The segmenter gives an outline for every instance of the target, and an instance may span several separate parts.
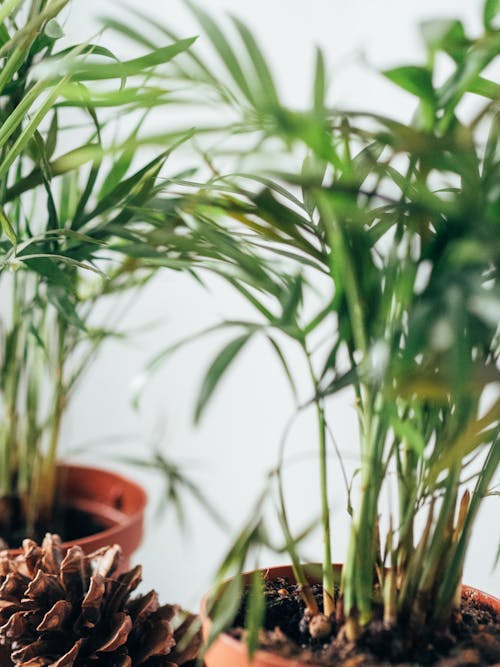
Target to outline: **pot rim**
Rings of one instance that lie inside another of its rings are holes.
[[[312,663],[305,663],[293,658],[286,658],[270,651],[259,649],[254,653],[253,661],[268,667],[319,667]],[[246,646],[244,642],[231,636],[226,632],[222,632],[214,642],[221,642],[227,649],[235,652],[240,658],[248,655]],[[292,565],[288,564],[261,568],[243,573],[244,582],[256,572],[263,572],[266,579],[270,573],[276,576],[286,573],[293,575]],[[211,621],[207,609],[208,600],[215,588],[211,588],[203,597],[201,601],[200,610],[204,640],[206,640],[210,631]],[[500,613],[500,599],[493,595],[471,586],[463,585],[462,590],[476,594],[481,598],[486,598],[483,603],[490,604]],[[303,566],[310,571],[308,577],[311,583],[317,578],[310,574],[311,570],[322,566],[318,563],[307,563]],[[342,563],[334,563],[333,566],[336,573],[341,573]],[[230,578],[221,583],[223,585],[232,580]]]
[[[91,475],[97,472],[108,476],[113,484],[128,487],[137,498],[137,509],[129,513],[113,507],[102,500],[89,498],[78,497],[70,498],[65,504],[70,507],[80,508],[91,515],[103,519],[109,526],[100,531],[71,540],[63,542],[62,547],[67,549],[76,544],[88,552],[93,551],[93,542],[99,542],[99,545],[121,543],[120,534],[127,530],[134,529],[142,524],[144,513],[148,498],[145,489],[134,481],[118,472],[103,467],[67,462],[63,460],[57,463],[57,471],[78,472]],[[8,549],[12,557],[23,553],[22,548]],[[95,549],[100,548],[96,544]],[[132,550],[136,550],[136,544]]]

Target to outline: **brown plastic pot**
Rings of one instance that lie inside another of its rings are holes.
[[[115,544],[119,544],[123,551],[120,569],[128,569],[132,555],[141,543],[144,529],[144,512],[147,501],[146,493],[139,485],[123,476],[108,470],[72,464],[61,463],[58,467],[58,493],[64,506],[77,509],[88,514],[106,528],[91,535],[82,535],[82,537],[62,544],[65,549],[76,544],[80,546],[86,553],[90,553],[103,546]],[[13,556],[22,550],[9,550]]]
[[[267,651],[256,651],[251,661],[245,643],[223,632],[213,643],[205,655],[205,667],[316,667],[310,663],[306,663],[293,659],[289,659]],[[465,590],[475,595],[479,602],[494,608],[496,612],[500,614],[500,599],[471,587],[463,586]],[[293,574],[291,566],[281,566],[267,569],[263,571],[265,578],[272,581],[281,577],[293,580]],[[209,596],[203,598],[201,605],[201,612],[204,641],[208,638],[210,633],[211,623],[207,613],[207,607]],[[320,566],[314,565],[309,568],[309,576],[311,583],[322,580],[313,574]],[[337,564],[334,568],[336,573],[340,574],[341,566]],[[252,573],[247,573],[244,578],[248,579]]]

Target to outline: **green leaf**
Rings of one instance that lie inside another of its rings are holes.
[[[422,36],[429,52],[433,58],[436,52],[441,50],[449,55],[457,62],[462,60],[470,43],[466,36],[463,24],[459,20],[437,19],[425,21],[420,26]]]
[[[17,238],[13,227],[5,214],[4,210],[0,205],[0,225],[3,231],[8,238],[11,242],[15,248],[17,243]]]
[[[358,373],[356,368],[353,368],[348,371],[335,377],[324,389],[320,388],[318,392],[318,397],[325,397],[333,394],[349,386],[352,386],[356,381],[358,377]]]
[[[301,303],[303,294],[303,278],[301,274],[298,274],[293,280],[288,289],[282,296],[282,313],[280,319],[281,323],[286,326],[296,322],[298,309]]]
[[[315,72],[313,90],[313,95],[314,109],[319,115],[324,113],[326,97],[326,86],[325,65],[323,51],[319,48],[317,48],[316,53]]]
[[[79,81],[107,80],[117,78],[122,79],[129,77],[143,74],[152,68],[167,63],[179,54],[189,49],[196,40],[195,37],[181,40],[171,45],[156,49],[143,56],[123,62],[84,64],[77,58],[70,58],[63,60],[57,58],[52,60],[50,64],[45,63],[42,69],[40,65],[40,71],[47,77],[61,78],[61,74],[68,75]]]
[[[449,123],[452,118],[457,105],[465,93],[476,87],[483,71],[497,57],[500,50],[500,34],[494,34],[489,38],[484,40],[480,40],[475,47],[471,47],[467,53],[467,57],[460,63],[452,74],[440,88],[437,92],[438,104],[439,108],[444,108],[446,113],[441,123]]]
[[[18,128],[20,128],[26,119],[26,115],[34,102],[39,101],[41,94],[46,87],[45,82],[37,82],[28,93],[26,93],[13,110],[3,121],[0,127],[0,147],[4,146],[6,142]]]
[[[288,363],[287,362],[286,357],[281,348],[275,339],[272,336],[268,335],[266,337],[276,353],[285,373],[291,388],[293,396],[296,400],[298,397],[298,393],[296,385]]]
[[[426,101],[435,101],[435,92],[433,86],[431,73],[426,67],[412,66],[403,66],[384,71],[384,75],[395,84],[407,91]]]
[[[168,155],[170,151],[166,151],[156,157],[128,178],[118,182],[116,186],[99,200],[95,208],[80,221],[80,225],[96,218],[100,215],[123,204],[123,202],[130,198],[136,193],[145,185],[154,183],[157,175]]]
[[[47,291],[47,297],[50,302],[65,319],[70,324],[81,330],[85,331],[85,325],[78,314],[75,306],[65,291],[65,290],[58,286],[49,285]]]
[[[20,29],[14,31],[10,40],[0,48],[0,57],[4,58],[6,54],[11,53],[13,67],[13,71],[9,67],[9,72],[7,77],[12,75],[19,67],[31,54],[31,47],[34,43],[40,30],[45,23],[59,14],[70,0],[53,0],[49,3],[44,3],[45,6],[37,11],[30,11],[28,15],[28,19]],[[6,72],[2,70],[0,78],[6,76]],[[0,12],[0,18],[4,13]]]
[[[245,24],[233,16],[232,19],[236,26],[249,55],[260,86],[259,103],[266,108],[279,108],[280,104],[272,74],[266,61],[253,35]]]
[[[19,255],[17,258],[18,261],[22,261],[31,268],[44,275],[51,277],[51,273],[48,268],[50,264],[56,269],[55,262],[66,264],[71,267],[84,269],[93,272],[104,278],[105,274],[95,266],[91,264],[74,259],[68,256],[54,253],[35,253],[26,255]],[[45,265],[47,269],[41,269],[39,264]],[[66,276],[65,272],[59,269],[61,275]],[[63,284],[59,277],[55,282]]]
[[[149,31],[144,31],[142,26],[134,27],[113,17],[106,16],[100,19],[100,23],[106,28],[109,28],[123,35],[127,38],[149,49],[154,49],[155,45],[153,41],[148,37]]]
[[[421,432],[410,421],[401,419],[394,414],[391,418],[391,424],[394,430],[395,434],[405,441],[408,446],[417,453],[419,457],[423,457],[425,448],[425,442]]]
[[[62,28],[56,19],[50,19],[47,23],[44,31],[47,36],[53,40],[57,40],[64,36],[64,32]]]
[[[69,292],[71,291],[72,287],[68,274],[63,270],[52,260],[45,257],[34,257],[30,256],[26,261],[23,256],[18,256],[18,261],[22,262],[32,271],[42,276],[50,283],[61,286]]]
[[[0,24],[0,48],[4,44],[9,41],[10,37],[7,29],[4,23]]]
[[[301,176],[305,182],[301,187],[303,202],[303,206],[311,218],[316,208],[316,201],[314,195],[314,187],[311,187],[312,184],[322,185],[324,179],[326,166],[326,163],[318,161],[314,155],[310,153],[305,158],[302,165]]]
[[[248,651],[250,658],[253,656],[259,645],[259,633],[264,621],[266,609],[266,605],[264,583],[264,579],[261,571],[257,571],[252,574],[251,581],[248,593],[248,604],[245,619],[245,627],[247,631],[246,640]]]
[[[125,148],[121,154],[113,162],[111,169],[104,179],[99,195],[99,199],[102,199],[109,194],[112,190],[116,188],[125,176],[129,168],[136,153],[136,142],[142,121],[137,124],[125,144]]]
[[[45,146],[46,158],[49,159],[51,158],[57,146],[57,142],[59,130],[58,123],[58,113],[56,108],[53,114],[45,142]]]
[[[489,30],[493,30],[497,28],[496,21],[500,13],[500,0],[486,0],[484,4],[483,13],[483,20],[485,28]]]
[[[240,327],[245,326],[252,327],[251,323],[235,321],[233,322],[223,322],[209,327],[176,341],[165,348],[155,355],[148,363],[145,368],[143,373],[134,380],[132,400],[134,407],[138,407],[142,392],[148,379],[162,367],[172,355],[185,346],[222,329],[233,326]]]
[[[3,23],[5,19],[11,15],[24,0],[5,0],[2,4],[0,8],[0,23]]]
[[[54,54],[51,62],[55,62],[62,59],[65,56],[75,56],[76,53],[81,56],[86,55],[100,56],[111,59],[117,63],[121,62],[117,56],[109,49],[101,45],[92,43],[88,43],[83,45],[79,44],[68,47]]]
[[[247,81],[247,78],[235,53],[222,31],[209,14],[204,11],[194,3],[189,0],[186,0],[186,3],[210,39],[214,48],[231,75],[235,83],[247,99],[253,104],[254,98]]]
[[[239,609],[243,590],[243,582],[241,574],[238,574],[227,583],[219,587],[219,594],[218,598],[209,611],[211,622],[210,634],[206,645],[210,646],[218,636],[218,635],[229,627],[233,621]]]
[[[52,107],[59,94],[59,91],[66,82],[62,79],[48,94],[28,123],[21,132],[12,146],[5,156],[0,166],[0,177],[4,176],[8,169],[19,155],[26,147],[36,131],[38,127]]]
[[[246,333],[227,344],[217,355],[210,366],[203,380],[196,403],[194,415],[194,422],[199,423],[206,406],[227,369],[251,337],[254,332]]]

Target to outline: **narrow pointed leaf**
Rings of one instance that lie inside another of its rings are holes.
[[[251,337],[253,332],[246,333],[227,344],[218,354],[213,361],[208,370],[202,383],[196,403],[194,415],[194,421],[198,424],[207,405],[224,374],[239,353]]]

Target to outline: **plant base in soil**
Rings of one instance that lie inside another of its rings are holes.
[[[355,644],[346,640],[340,625],[334,626],[331,638],[325,642],[311,638],[307,625],[304,621],[304,606],[297,586],[284,579],[266,582],[266,609],[265,624],[259,638],[259,648],[306,663],[331,667],[351,667],[382,666],[417,667],[423,665],[437,667],[488,666],[500,664],[500,619],[494,609],[477,601],[472,594],[463,593],[461,612],[457,613],[446,630],[438,631],[434,628],[425,628],[418,640],[411,642],[405,641],[405,631],[397,627],[388,627],[380,620],[373,620],[363,631],[359,641]],[[244,626],[246,603],[245,597],[230,634],[243,640],[245,635]],[[321,609],[322,587],[314,584],[313,591]]]

